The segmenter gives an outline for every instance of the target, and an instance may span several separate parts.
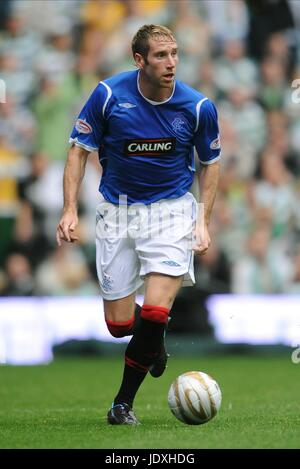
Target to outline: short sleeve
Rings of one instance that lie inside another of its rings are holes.
[[[208,99],[204,98],[204,100],[200,101],[197,106],[197,122],[198,122],[194,138],[194,142],[200,162],[205,165],[213,163],[220,159],[221,149],[220,140],[217,111],[215,105]]]
[[[104,126],[104,116],[103,116],[106,103],[107,103],[108,95],[106,87],[101,83],[99,83],[85,104],[78,116],[70,137],[69,143],[75,144],[89,151],[93,151],[98,150],[101,144]]]

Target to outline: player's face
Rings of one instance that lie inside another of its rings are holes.
[[[151,84],[165,88],[172,88],[175,76],[177,63],[178,63],[178,52],[177,43],[164,37],[160,39],[149,39],[149,51],[146,60],[142,58],[141,67],[144,73],[144,74]]]

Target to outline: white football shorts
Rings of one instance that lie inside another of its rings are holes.
[[[152,272],[173,276],[179,276],[184,275],[183,286],[189,286],[195,284],[193,263],[194,257],[192,247],[194,242],[193,231],[195,226],[197,213],[197,203],[193,195],[188,192],[182,197],[175,199],[164,199],[149,205],[138,204],[126,205],[117,205],[107,202],[100,193],[101,201],[97,207],[96,222],[96,261],[97,271],[101,292],[104,299],[109,300],[116,300],[127,296],[136,291],[143,283],[145,275]]]

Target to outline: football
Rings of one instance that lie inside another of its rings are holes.
[[[171,411],[177,419],[187,424],[194,425],[204,424],[213,418],[220,409],[222,398],[221,390],[217,382],[210,376],[204,372],[196,371],[189,371],[177,377],[170,387],[168,395],[168,403]]]

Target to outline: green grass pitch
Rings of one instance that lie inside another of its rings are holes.
[[[300,366],[292,363],[289,352],[284,356],[208,356],[171,358],[166,372],[159,380],[147,375],[136,400],[135,410],[143,425],[135,427],[109,426],[106,422],[106,413],[119,384],[122,368],[122,358],[82,358],[56,359],[51,365],[24,367],[0,366],[0,448],[153,448],[157,449],[170,448],[300,448],[300,383],[299,378]],[[223,395],[222,407],[218,415],[208,423],[198,426],[190,426],[177,421],[167,406],[167,394],[170,384],[176,376],[188,370],[199,370],[209,373],[219,382]]]

